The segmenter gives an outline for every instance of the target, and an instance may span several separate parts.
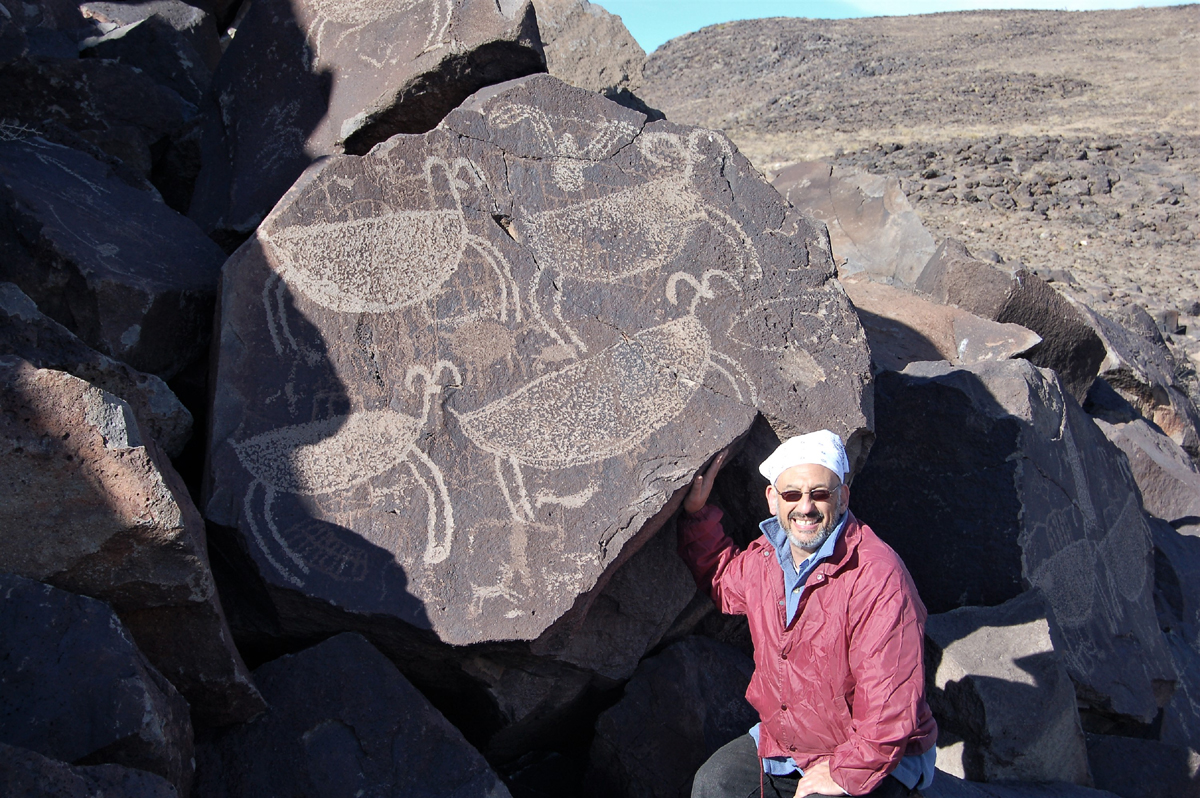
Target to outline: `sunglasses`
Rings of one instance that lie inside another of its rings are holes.
[[[808,491],[792,490],[778,492],[779,497],[789,503],[799,503],[807,492],[813,502],[824,502],[829,500],[833,494],[839,488],[816,488]]]

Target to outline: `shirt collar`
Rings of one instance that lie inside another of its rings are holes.
[[[772,516],[760,523],[760,529],[776,551],[777,558],[785,574],[798,572],[793,563],[790,546],[786,534],[776,517]],[[819,563],[832,555],[849,517],[848,508],[835,528],[817,552],[802,561],[799,571],[809,571]]]

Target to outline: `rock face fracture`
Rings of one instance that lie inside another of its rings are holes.
[[[534,640],[579,622],[614,570],[674,510],[667,503],[714,451],[742,435],[760,412],[778,437],[824,426],[839,431],[859,460],[869,431],[868,358],[862,329],[836,284],[826,237],[810,222],[797,216],[719,133],[658,122],[547,76],[536,76],[479,92],[427,135],[395,137],[366,156],[333,158],[311,168],[224,268],[205,514],[216,525],[235,530],[266,584],[284,629],[311,629],[316,605],[430,631],[444,643]]]

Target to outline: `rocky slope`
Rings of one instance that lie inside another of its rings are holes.
[[[769,19],[722,24],[670,41],[647,59],[641,96],[673,120],[724,129],[752,161],[769,175],[790,161],[821,159],[897,177],[935,238],[955,237],[994,259],[1019,260],[1100,309],[1135,300],[1159,317],[1200,314],[1200,271],[1196,246],[1200,189],[1200,4],[1164,8],[1093,12],[994,11],[848,20]],[[1176,342],[1196,358],[1200,351],[1194,338]]]

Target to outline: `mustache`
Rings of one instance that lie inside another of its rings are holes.
[[[788,520],[795,520],[800,519],[820,521],[825,520],[825,515],[818,509],[814,508],[812,512],[806,514],[801,512],[797,509],[788,514]]]

